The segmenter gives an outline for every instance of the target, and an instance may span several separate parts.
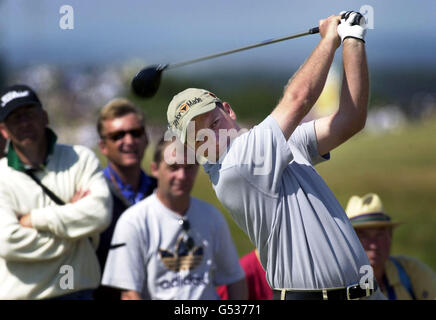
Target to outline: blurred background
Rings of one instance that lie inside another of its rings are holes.
[[[317,168],[344,207],[351,196],[375,192],[381,196],[387,212],[396,220],[406,222],[394,232],[393,253],[415,256],[436,269],[436,70],[436,21],[434,17],[436,2],[403,0],[395,1],[314,1],[212,0],[91,0],[0,0],[0,86],[17,82],[26,83],[36,90],[49,113],[51,125],[57,133],[61,142],[84,144],[98,152],[95,125],[98,110],[108,101],[117,96],[127,96],[143,108],[148,117],[151,139],[155,143],[165,126],[165,110],[172,96],[187,87],[207,88],[232,105],[244,126],[249,127],[265,118],[277,103],[288,80],[309,55],[319,40],[319,34],[279,43],[165,72],[158,94],[153,99],[143,100],[133,97],[129,85],[132,78],[142,67],[150,64],[173,63],[307,30],[318,25],[318,20],[347,9],[362,11],[368,22],[367,52],[371,75],[371,96],[367,125],[363,131],[332,153],[332,160]],[[253,246],[217,200],[205,174],[201,170],[193,194],[212,203],[225,214],[240,256],[247,253]],[[325,89],[309,118],[319,117],[336,109],[341,79],[341,53],[338,49]],[[69,5],[73,10],[69,21],[65,20],[67,12],[60,10],[63,5]],[[144,167],[148,173],[152,150],[151,146],[144,161]]]

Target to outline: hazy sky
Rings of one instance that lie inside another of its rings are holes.
[[[374,8],[374,30],[367,30],[367,50],[370,63],[377,65],[436,65],[435,53],[436,45],[436,1],[429,0],[373,1],[348,1],[232,0],[47,0],[0,0],[0,49],[11,66],[44,62],[70,65],[80,63],[96,64],[135,58],[139,58],[148,63],[159,63],[176,62],[246,45],[268,39],[304,31],[318,24],[319,19],[346,9],[359,10],[364,4]],[[208,67],[267,65],[277,66],[290,61],[300,64],[316,44],[320,36],[314,35],[252,50],[204,63]],[[58,12],[62,5],[70,5],[74,10],[74,30],[63,30],[58,26],[62,15]]]

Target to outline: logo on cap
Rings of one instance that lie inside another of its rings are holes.
[[[202,99],[198,97],[194,98],[196,99],[186,101],[186,105],[189,107],[190,107],[198,103],[202,102]]]
[[[194,98],[196,99],[190,100],[189,100],[184,103],[178,108],[178,112],[172,124],[173,126],[173,127],[177,128],[179,124],[179,122],[185,112],[186,113],[189,109],[189,108],[198,103],[202,102],[202,99],[198,97]]]
[[[2,95],[1,102],[2,100],[1,107],[6,107],[4,106],[10,102],[10,101],[15,99],[24,97],[29,95],[29,91],[27,90],[23,91],[13,91],[9,92],[3,96]]]
[[[182,104],[179,109],[180,114],[181,113],[185,113],[189,108],[190,107],[186,104]]]

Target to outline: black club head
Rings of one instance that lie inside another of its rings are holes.
[[[149,98],[155,95],[159,87],[162,71],[166,69],[167,65],[152,65],[141,70],[133,79],[131,85],[133,90],[135,94],[141,97]]]

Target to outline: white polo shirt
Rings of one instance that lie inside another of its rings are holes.
[[[207,163],[203,166],[209,175],[218,198],[229,211],[236,222],[246,233],[259,250],[261,263],[266,271],[267,281],[272,288],[312,289],[335,288],[357,283],[364,274],[360,273],[362,266],[369,266],[369,261],[343,209],[329,188],[312,166],[325,159],[318,154],[314,121],[299,125],[287,142],[278,124],[272,116],[268,116],[264,121],[239,137],[234,139],[226,155],[219,165]]]

